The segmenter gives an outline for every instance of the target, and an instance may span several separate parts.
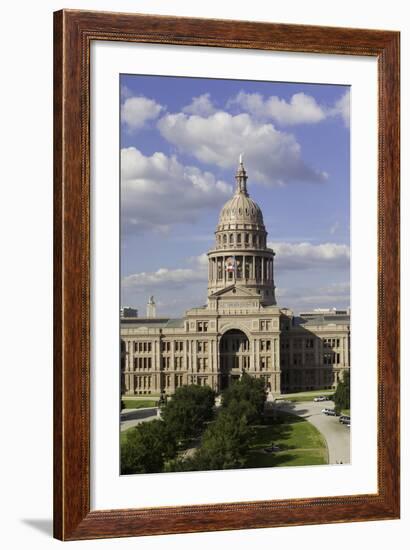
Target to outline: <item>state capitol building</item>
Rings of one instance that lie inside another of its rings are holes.
[[[209,385],[218,393],[244,372],[264,380],[266,389],[275,394],[317,389],[335,389],[341,377],[342,372],[350,368],[350,310],[321,310],[294,316],[291,310],[278,306],[275,297],[274,268],[275,252],[267,246],[267,235],[261,209],[249,196],[247,189],[247,175],[241,158],[236,176],[236,190],[233,196],[222,208],[216,229],[214,246],[208,253],[208,296],[206,305],[187,310],[183,319],[156,318],[153,296],[149,300],[146,318],[121,316],[121,377],[122,393],[126,395],[172,394],[176,388],[186,384]]]

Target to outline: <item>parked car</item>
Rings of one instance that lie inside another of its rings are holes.
[[[326,408],[321,411],[321,412],[326,415],[331,416],[337,416],[335,410],[327,408]]]
[[[350,416],[346,415],[341,415],[339,418],[339,422],[346,425],[349,424],[350,426],[350,420],[351,422]]]
[[[322,395],[323,396],[318,396],[313,399],[314,402],[320,402],[328,400],[328,398],[327,397]]]

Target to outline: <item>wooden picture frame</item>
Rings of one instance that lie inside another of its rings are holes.
[[[54,13],[54,346],[54,535],[61,540],[68,540],[298,525],[389,519],[398,518],[400,505],[399,476],[399,139],[399,32],[219,20],[211,20],[144,15],[64,10]],[[89,131],[90,111],[90,47],[93,40],[165,44],[365,56],[378,58],[378,140],[378,492],[373,494],[139,509],[90,510],[90,147]]]

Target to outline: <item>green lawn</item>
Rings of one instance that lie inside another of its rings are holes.
[[[148,407],[152,407],[156,406],[157,402],[157,400],[147,399],[123,399],[123,403],[125,407],[125,409],[136,409]]]
[[[314,426],[304,419],[291,414],[281,412],[277,414],[279,422],[268,425],[254,426],[254,433],[250,448],[250,452],[244,468],[261,467],[313,465],[322,465],[328,463],[328,455],[326,443],[322,435]],[[280,447],[281,451],[269,454],[264,452],[264,448],[270,446],[272,442]]]
[[[342,409],[341,411],[341,415],[351,416],[350,415],[350,409]]]

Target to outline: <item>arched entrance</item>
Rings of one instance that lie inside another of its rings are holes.
[[[230,329],[222,337],[219,344],[220,366],[220,391],[229,386],[230,382],[240,378],[241,373],[248,370],[250,365],[250,348],[249,341],[246,335],[243,331],[236,329]]]

